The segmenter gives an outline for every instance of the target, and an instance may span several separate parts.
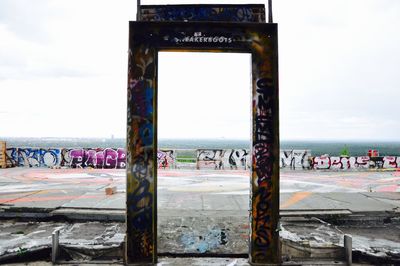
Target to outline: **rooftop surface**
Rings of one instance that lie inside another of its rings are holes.
[[[61,228],[61,244],[68,250],[79,244],[81,248],[86,245],[86,249],[120,248],[125,234],[125,170],[113,169],[55,169],[33,168],[9,168],[0,170],[0,217],[7,220],[0,229],[0,260],[19,253],[18,247],[29,250],[51,246],[51,233],[57,228]],[[359,252],[364,252],[387,258],[391,254],[400,254],[400,238],[396,232],[400,227],[398,223],[400,173],[395,171],[334,172],[322,171],[285,170],[281,172],[280,186],[281,238],[286,243],[308,243],[309,247],[317,247],[321,253],[321,247],[334,249],[343,246],[343,234],[348,233],[353,234],[353,248]],[[242,170],[168,170],[158,169],[158,251],[161,255],[180,254],[207,254],[245,257],[248,251],[249,172]],[[105,188],[116,186],[116,194],[106,195]],[[335,254],[336,251],[324,250],[326,254]]]

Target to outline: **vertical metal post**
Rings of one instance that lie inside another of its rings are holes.
[[[352,236],[350,235],[345,234],[344,237],[344,241],[345,257],[347,265],[352,265]]]
[[[268,0],[268,23],[273,23],[273,19],[272,8],[272,0]]]
[[[59,251],[59,234],[60,230],[58,229],[56,229],[52,234],[52,262],[53,264],[56,263]]]
[[[157,91],[156,87],[157,73],[157,50],[153,48],[146,48],[135,46],[136,42],[132,39],[133,30],[130,25],[128,76],[127,130],[127,151],[126,218],[127,235],[125,248],[126,252],[126,264],[136,264],[157,263]]]
[[[139,21],[141,20],[141,1],[139,0],[137,0],[137,14],[136,18],[138,22]]]
[[[250,218],[251,233],[249,258],[251,264],[278,264],[281,262],[278,224],[279,218],[279,103],[278,80],[278,64],[277,29],[275,24],[273,32],[258,45],[252,52],[253,68],[252,109],[253,107],[252,122],[252,163],[250,205],[251,209]]]

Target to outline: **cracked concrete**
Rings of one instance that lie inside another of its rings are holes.
[[[343,258],[343,240],[344,234],[351,234],[353,239],[353,250],[360,253],[364,258],[369,257],[400,263],[400,238],[398,231],[400,227],[400,223],[396,221],[386,224],[379,223],[360,226],[333,225],[318,219],[302,219],[296,220],[282,219],[280,235],[282,243],[283,259],[287,261],[292,261],[308,259],[337,259]],[[73,260],[82,262],[108,258],[122,258],[122,250],[125,232],[125,223],[104,223],[98,222],[76,223],[54,222],[20,222],[12,220],[2,222],[0,229],[0,262],[5,259],[21,257],[24,253],[35,252],[41,249],[45,250],[51,248],[51,234],[55,229],[60,229],[60,248]],[[205,216],[203,217],[164,217],[160,220],[158,228],[159,232],[158,245],[160,254],[210,254],[231,256],[235,254],[246,257],[248,247],[248,227],[245,217],[211,217]]]
[[[18,257],[30,250],[50,249],[51,233],[57,228],[61,228],[60,243],[66,253],[73,259],[83,261],[110,256],[122,257],[121,248],[125,231],[123,223],[125,207],[124,174],[118,170],[98,170],[39,171],[22,170],[23,175],[6,170],[0,172],[0,180],[4,179],[0,196],[0,217],[6,218],[45,219],[69,218],[74,222],[22,222],[13,220],[2,223],[0,230],[0,259],[10,256]],[[284,258],[292,260],[302,256],[306,258],[332,258],[332,254],[338,257],[342,256],[343,234],[353,234],[354,251],[365,255],[396,260],[399,255],[397,232],[398,226],[398,208],[400,208],[400,196],[398,192],[367,193],[360,182],[356,188],[346,187],[337,173],[331,179],[328,172],[310,178],[308,170],[295,173],[283,172],[283,191],[280,196],[281,204],[282,228],[281,235],[283,246],[286,250]],[[165,171],[167,177],[159,176],[158,202],[158,252],[166,254],[180,254],[223,255],[236,254],[246,256],[248,249],[249,221],[249,177],[246,172],[216,171]],[[104,185],[110,183],[110,175],[119,192],[107,197],[103,192]],[[371,183],[375,177],[361,173],[352,173],[350,182],[362,180],[355,175],[360,174]],[[320,187],[326,193],[316,193]],[[383,176],[379,176],[379,183],[383,183]],[[314,216],[321,219],[307,219]],[[11,176],[16,178],[9,182]]]

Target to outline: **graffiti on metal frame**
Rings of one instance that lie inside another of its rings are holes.
[[[234,5],[236,6],[228,5],[204,5],[200,6],[192,5],[181,5],[177,6],[171,5],[166,6],[141,6],[141,21],[198,21],[243,22],[265,22],[265,9],[263,5]]]
[[[186,36],[179,38],[175,38],[174,40],[177,44],[182,43],[231,43],[235,40],[231,37],[219,36],[210,36],[204,35],[203,36],[201,32],[197,32],[193,33],[193,36]]]
[[[273,198],[273,188],[278,185],[273,178],[274,170],[277,171],[273,166],[274,157],[273,146],[275,143],[274,139],[278,138],[277,133],[274,129],[274,105],[277,97],[272,97],[274,93],[274,87],[271,70],[264,73],[259,73],[263,76],[256,76],[256,93],[253,93],[253,107],[254,111],[253,136],[253,155],[252,196],[252,230],[253,230],[251,243],[252,255],[252,261],[257,262],[262,262],[267,260],[267,256],[274,256],[270,253],[271,247],[278,244],[272,242],[280,236],[276,232],[276,224],[278,217],[274,217],[275,210],[279,208],[278,204]],[[275,155],[275,161],[279,157]],[[268,66],[264,66],[268,71]]]
[[[253,110],[252,119],[253,127],[252,152],[247,159],[246,151],[233,151],[226,153],[219,151],[213,154],[209,152],[199,152],[198,156],[200,160],[219,164],[223,167],[246,167],[250,163],[252,172],[251,177],[252,190],[251,207],[251,216],[250,259],[252,263],[280,263],[279,244],[279,234],[277,230],[279,211],[279,152],[277,60],[277,24],[251,23],[199,23],[195,22],[185,23],[177,22],[159,23],[138,21],[130,22],[128,86],[127,185],[127,227],[126,258],[127,262],[137,263],[156,262],[157,252],[156,246],[157,232],[156,186],[157,134],[156,114],[157,92],[157,55],[160,50],[198,50],[218,52],[247,52],[252,54],[252,84]],[[228,158],[226,166],[222,158]]]
[[[127,216],[126,223],[128,235],[126,242],[127,257],[128,262],[132,261],[151,262],[155,260],[156,243],[156,217],[155,213],[156,209],[156,194],[155,182],[157,155],[154,127],[155,115],[153,106],[153,102],[155,95],[155,68],[156,52],[154,48],[146,47],[134,47],[130,46],[128,72],[128,112],[127,127],[128,131],[127,142]]]

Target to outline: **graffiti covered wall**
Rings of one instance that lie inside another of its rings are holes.
[[[88,168],[86,167],[99,168],[109,169],[116,168],[121,169],[125,168],[126,164],[126,151],[120,148],[118,149],[107,148],[105,149],[71,149],[69,152],[69,165],[73,168]]]
[[[367,156],[351,157],[324,156],[323,156],[311,158],[311,168],[318,170],[355,170],[359,169],[359,170],[371,168],[381,168],[385,169],[400,168],[400,157],[394,156],[372,157]]]
[[[251,165],[251,159],[249,151],[245,149],[197,149],[196,168],[198,169],[202,168],[225,169],[235,169],[233,170],[242,169],[250,169]]]
[[[59,148],[7,148],[6,154],[7,166],[10,167],[59,167],[82,168],[118,169],[122,169],[126,168],[126,150],[122,148],[81,148],[77,149]],[[157,155],[159,168],[174,168],[176,163],[175,150],[159,150]]]
[[[280,168],[300,169],[309,169],[311,166],[309,162],[309,159],[311,155],[311,151],[309,150],[281,150],[280,153]]]
[[[332,170],[360,170],[370,168],[387,169],[400,168],[400,156],[387,156],[375,157],[363,156],[351,157],[329,156],[323,156],[311,157],[311,150],[280,150],[280,168],[286,168],[294,170],[299,169]],[[201,169],[207,168],[212,169],[250,169],[251,164],[249,151],[244,149],[197,149],[196,168]]]
[[[175,150],[158,150],[157,155],[158,168],[164,168],[162,169],[169,168],[175,168],[176,164],[176,154],[177,154]]]
[[[7,167],[57,167],[80,168],[121,169],[126,168],[126,150],[122,148],[79,148],[75,149],[63,148],[6,148],[6,157]],[[400,156],[383,156],[379,157],[359,156],[350,157],[330,156],[321,156],[311,157],[311,150],[280,150],[280,167],[294,170],[299,169],[332,170],[361,170],[370,168],[387,169],[400,168]],[[212,169],[235,170],[240,169],[245,170],[251,168],[251,159],[249,150],[243,149],[196,149],[196,169]],[[162,149],[157,151],[157,164],[159,169],[165,169],[176,168],[180,150],[166,149]]]
[[[197,149],[197,169],[207,168],[222,169],[250,169],[251,165],[251,159],[249,150],[243,149]],[[312,166],[310,164],[311,150],[280,150],[280,168],[301,169],[308,169]]]
[[[6,154],[7,160],[7,166],[10,167],[24,166],[31,167],[50,167],[59,166],[61,162],[61,149],[56,149],[51,148],[47,149],[37,148],[7,148]]]

